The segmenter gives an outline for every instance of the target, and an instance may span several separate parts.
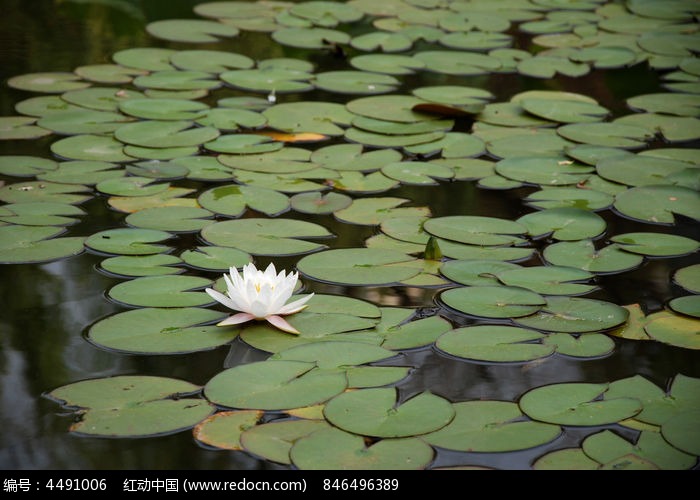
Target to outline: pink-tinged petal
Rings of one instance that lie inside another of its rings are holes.
[[[211,288],[206,288],[205,290],[208,295],[218,302],[232,309],[237,309],[235,302],[228,297],[221,293]]]
[[[293,313],[298,312],[307,307],[306,303],[315,295],[312,293],[304,297],[288,304],[279,309],[278,314],[284,315]]]
[[[298,334],[301,333],[280,316],[276,315],[272,315],[265,318],[268,322],[277,328],[286,332],[294,334]]]
[[[234,315],[233,315],[218,323],[217,326],[226,326],[240,324],[255,319],[254,315],[247,313],[239,313]]]

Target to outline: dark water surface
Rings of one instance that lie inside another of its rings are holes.
[[[120,281],[96,270],[103,256],[88,253],[42,265],[0,265],[0,468],[9,469],[287,469],[244,453],[206,449],[195,442],[190,431],[146,439],[103,439],[78,437],[68,432],[72,417],[42,394],[63,385],[84,379],[131,374],[167,376],[202,385],[226,367],[267,357],[239,342],[215,350],[185,355],[141,356],[110,353],[88,343],[82,334],[93,322],[124,309],[106,298],[105,290]],[[193,17],[194,0],[93,1],[0,0],[0,116],[15,115],[14,104],[35,95],[6,87],[8,77],[31,72],[70,71],[81,65],[109,63],[113,53],[130,47],[149,46],[188,48],[192,45],[163,42],[147,35],[143,26],[157,19]],[[656,343],[615,339],[617,349],[607,358],[583,361],[557,356],[531,364],[482,364],[451,358],[429,347],[404,353],[405,361],[416,370],[398,385],[404,398],[427,390],[456,402],[482,398],[514,401],[530,388],[558,382],[608,382],[641,373],[663,389],[677,373],[700,378],[700,352]],[[540,82],[510,74],[463,78],[424,74],[406,79],[407,85],[459,84],[486,88],[496,96],[494,103],[507,100],[516,93],[537,88],[585,93],[616,114],[628,114],[624,101],[629,96],[660,91],[657,75],[642,64],[626,70],[596,71],[582,78]],[[530,211],[520,200],[529,191],[485,191],[468,182],[454,182],[431,188],[402,187],[384,195],[409,198],[418,206],[429,206],[433,216],[467,214],[514,219]],[[621,304],[641,303],[650,312],[662,309],[667,300],[681,294],[669,278],[674,270],[698,262],[695,256],[650,261],[635,271],[600,278],[602,290],[589,296]],[[595,429],[567,428],[562,436],[545,447],[513,453],[473,454],[439,451],[432,467],[468,464],[523,470],[546,451],[575,446]],[[257,59],[307,56],[321,67],[333,68],[339,64],[330,54],[306,52],[271,43],[267,34],[243,32],[237,38],[201,48],[228,49]],[[314,291],[349,295],[368,299],[379,304],[435,308],[434,290],[397,288],[359,289],[312,284]],[[99,196],[81,206],[91,215],[70,228],[69,235],[90,235],[100,230],[120,226],[123,216],[110,210]],[[307,216],[291,213],[284,215],[321,223],[337,236],[331,247],[361,246],[374,229],[343,224],[328,216]],[[610,234],[635,231],[673,232],[700,240],[698,226],[685,221],[673,227],[650,227],[604,212]],[[28,141],[0,141],[0,155],[18,154],[51,157],[48,147],[56,136]],[[465,318],[443,314],[457,326],[468,324]],[[340,100],[346,97],[318,94],[319,98]],[[635,433],[618,427],[618,431],[632,439]]]

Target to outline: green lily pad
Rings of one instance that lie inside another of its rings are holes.
[[[35,117],[29,117],[11,116],[9,117],[0,117],[0,140],[35,139],[49,135],[53,132],[49,127],[43,126],[39,126]]]
[[[296,441],[289,452],[292,463],[301,470],[418,470],[423,469],[434,459],[434,450],[422,440],[417,438],[383,439],[368,446],[363,437],[334,428],[322,429]]]
[[[700,319],[673,314],[659,317],[647,323],[644,327],[645,332],[653,339],[663,343],[694,350],[700,349],[700,342],[698,339],[698,333],[700,330]]]
[[[249,69],[255,66],[255,61],[249,57],[244,55],[226,51],[216,50],[186,50],[179,51],[171,56],[170,60],[173,65],[180,69],[194,71],[202,71],[212,73],[222,73],[229,70],[236,69]]]
[[[575,267],[598,274],[617,273],[633,269],[640,266],[644,260],[641,255],[635,255],[624,251],[620,246],[615,244],[597,249],[593,241],[588,239],[577,241],[564,241],[547,246],[544,250],[543,257],[549,263],[554,265]]]
[[[322,429],[326,429],[330,427],[327,422],[320,420],[291,420],[289,421],[278,421],[266,423],[259,425],[248,425],[240,435],[240,442],[243,449],[255,455],[276,463],[291,464],[289,455],[291,447],[300,439]]]
[[[297,264],[298,271],[305,276],[321,281],[349,285],[377,286],[390,284],[412,278],[421,271],[410,264],[415,260],[408,255],[395,251],[376,249],[349,249],[333,249],[302,257]]]
[[[289,69],[271,67],[269,68],[263,68],[227,71],[219,74],[219,78],[224,82],[234,87],[246,90],[261,92],[274,92],[280,94],[294,92],[303,92],[313,89],[313,85],[309,81],[312,77],[311,73],[304,71]]]
[[[18,114],[37,117],[47,116],[51,114],[60,113],[67,111],[77,111],[83,109],[79,106],[70,104],[58,95],[42,95],[44,96],[33,97],[23,100],[15,104],[14,109]]]
[[[540,179],[539,184],[559,184],[571,177],[570,173],[581,173],[587,170],[563,158],[567,148],[572,147],[573,143],[556,134],[554,130],[543,128],[538,128],[533,131],[519,132],[517,128],[513,134],[486,141],[486,148],[491,155],[503,159],[512,159],[513,163],[509,164],[509,168],[521,166],[533,157],[537,162],[546,164],[541,173],[536,170],[528,175],[533,179]],[[524,175],[521,168],[516,170],[517,175]],[[552,163],[557,160],[556,166]]]
[[[97,83],[108,84],[126,84],[131,82],[135,76],[146,74],[146,71],[133,68],[124,67],[117,64],[89,64],[75,68],[74,73],[85,80]]]
[[[541,309],[546,303],[545,299],[539,294],[523,288],[502,286],[475,286],[449,289],[441,293],[440,300],[453,309],[472,316],[492,318],[513,318],[532,315]]]
[[[675,214],[682,215],[696,219],[700,219],[700,201],[697,196],[697,191],[686,187],[660,185],[655,186],[642,186],[631,188],[616,195],[614,208],[623,215],[640,221],[662,224],[673,224],[675,220]]]
[[[522,412],[534,420],[562,425],[591,426],[611,424],[635,416],[642,408],[641,402],[637,398],[621,397],[603,400],[597,399],[608,390],[609,384],[577,383],[559,383],[539,387],[530,390],[522,395],[518,403]]]
[[[349,207],[352,203],[352,198],[344,194],[332,192],[325,194],[314,192],[310,193],[300,193],[293,196],[290,200],[291,208],[301,213],[318,214],[329,214]]]
[[[436,237],[467,244],[482,245],[506,245],[525,242],[520,236],[527,232],[526,227],[516,222],[493,217],[471,216],[445,216],[428,219],[422,227],[426,232]]]
[[[316,163],[335,170],[344,171],[358,171],[369,172],[378,170],[383,166],[387,164],[402,160],[402,154],[392,149],[385,149],[363,152],[364,148],[359,144],[337,144],[328,146],[315,150],[310,157],[311,162]]]
[[[352,126],[344,132],[347,141],[354,142],[373,147],[391,148],[406,147],[430,143],[438,141],[444,137],[445,133],[441,131],[401,135],[390,135],[365,131]],[[435,149],[437,152],[440,148]]]
[[[12,264],[21,263],[36,263],[53,261],[82,253],[84,249],[84,237],[56,237],[65,232],[62,227],[39,226],[27,226],[9,225],[0,227],[0,263]]]
[[[292,347],[278,352],[268,359],[273,360],[281,360],[302,361],[314,363],[321,369],[333,369],[366,364],[394,357],[395,353],[382,347],[360,342],[337,341],[339,342],[317,342]]]
[[[375,31],[355,36],[350,40],[350,44],[353,48],[367,52],[378,50],[386,53],[401,52],[410,49],[413,45],[413,41],[408,37],[400,33],[396,33],[381,31]],[[355,60],[359,58],[363,58],[366,56],[357,56],[351,60],[351,65],[367,70],[370,68],[364,67]],[[384,66],[380,61],[391,61],[391,59],[382,59],[375,59],[379,65]]]
[[[184,263],[193,268],[214,271],[221,271],[228,272],[230,267],[242,268],[246,264],[252,262],[252,255],[235,248],[220,247],[214,246],[199,246],[194,249],[186,250],[181,253],[180,257]]]
[[[228,343],[236,337],[240,330],[233,328],[223,328],[204,324],[222,320],[226,315],[220,312],[194,307],[170,307],[166,308],[146,307],[115,314],[98,321],[91,326],[87,335],[89,341],[108,350],[138,354],[179,354],[213,349]],[[142,280],[157,281],[166,278],[189,278],[185,276],[166,276],[168,277],[138,278],[133,281]]]
[[[194,43],[207,43],[220,41],[220,37],[228,38],[237,36],[240,33],[238,29],[232,26],[217,22],[205,20],[193,19],[165,19],[152,22],[146,25],[145,29],[151,35],[157,38],[170,41]]]
[[[127,437],[131,438],[161,436],[189,429],[215,412],[215,407],[202,399],[183,397],[195,393],[200,387],[190,383],[171,378],[147,376],[116,376],[100,379],[86,380],[59,387],[46,395],[52,399],[70,408],[77,409],[81,419],[70,427],[70,431],[77,434],[101,437]]]
[[[551,333],[544,338],[542,342],[545,345],[554,347],[557,353],[568,356],[578,358],[596,358],[609,355],[615,350],[615,343],[609,336],[602,334],[589,333],[576,337],[566,333]]]
[[[179,99],[131,99],[123,101],[119,103],[119,110],[124,113],[135,117],[150,120],[194,120],[200,118],[206,114],[210,107],[205,104],[200,102]]]
[[[497,58],[482,54],[466,51],[446,51],[437,50],[433,51],[420,51],[413,55],[415,58],[425,63],[425,70],[442,74],[466,76],[479,75],[487,74],[492,71],[498,70],[501,65],[501,61]]]
[[[485,152],[486,146],[482,140],[472,135],[455,132],[448,132],[444,136],[438,140],[405,147],[407,152],[420,155],[428,156],[440,153],[443,158],[458,158],[478,156]]]
[[[693,177],[697,177],[694,167],[683,161],[670,159],[656,158],[635,155],[616,158],[603,159],[596,164],[596,171],[602,177],[608,180],[630,186],[677,184],[676,178],[680,174],[688,174]]]
[[[429,114],[413,111],[413,108],[420,105],[428,102],[415,96],[397,95],[387,95],[385,96],[374,96],[357,98],[345,104],[348,111],[361,116],[383,120],[404,123],[413,123],[425,120],[433,120],[435,117]]]
[[[673,274],[673,281],[688,291],[694,293],[700,293],[700,264],[694,264],[676,270]]]
[[[6,83],[9,87],[32,92],[51,93],[60,93],[89,87],[92,83],[81,80],[79,76],[70,72],[38,72],[14,76],[8,79]]]
[[[684,255],[694,252],[700,247],[700,242],[694,240],[690,238],[678,235],[646,232],[637,232],[614,235],[610,240],[619,245],[622,250],[633,253],[638,254],[655,257],[668,257]]]
[[[314,363],[284,360],[271,360],[240,365],[219,373],[207,382],[204,389],[205,396],[214,403],[225,407],[245,409],[280,410],[312,405],[322,403],[345,390],[347,383],[344,372],[318,369]],[[251,380],[255,380],[255,384],[250,384]]]
[[[277,104],[265,110],[262,114],[267,118],[269,127],[289,133],[303,133],[307,132],[333,136],[343,136],[344,129],[340,127],[350,125],[354,115],[341,104],[328,102],[309,102],[303,101]]]
[[[87,134],[83,134],[65,138],[52,143],[50,147],[52,152],[59,157],[68,159],[79,160],[113,162],[118,163],[132,161],[134,158],[123,153],[124,144],[109,136],[103,136]]]
[[[696,116],[700,115],[700,98],[694,94],[672,93],[655,93],[651,94],[645,94],[633,97],[627,99],[627,103],[632,109],[655,113],[673,114],[679,116]]]
[[[127,228],[117,228],[98,232],[92,235],[85,240],[85,246],[96,251],[108,254],[129,255],[148,255],[168,252],[169,246],[157,243],[170,239],[173,235],[164,231],[147,229]]]
[[[308,20],[317,26],[334,27],[341,23],[352,23],[360,20],[364,15],[361,11],[350,5],[330,1],[318,0],[309,0],[292,6],[289,12],[294,16]]]
[[[443,180],[451,179],[454,174],[451,168],[441,165],[432,163],[416,161],[406,161],[387,164],[381,168],[381,172],[388,177],[398,180],[403,184],[412,185],[438,185],[438,180]]]
[[[589,436],[582,442],[581,446],[585,454],[602,464],[606,464],[629,454],[651,462],[663,470],[678,470],[689,469],[695,464],[696,458],[673,447],[659,433],[651,432],[641,432],[637,441],[633,444],[609,430],[605,430]]]
[[[371,388],[347,392],[337,395],[327,402],[324,409],[324,416],[330,423],[343,430],[361,435],[388,438],[409,437],[428,433],[444,427],[454,418],[455,411],[449,401],[426,391],[398,404],[396,388]]]
[[[696,318],[700,318],[700,296],[696,295],[691,295],[689,296],[677,297],[668,302],[668,307],[675,312]]]
[[[466,51],[486,51],[501,48],[510,47],[513,41],[512,36],[505,33],[482,32],[478,31],[472,31],[470,32],[454,32],[446,34],[439,39],[439,43],[444,46],[455,49],[460,49]]]
[[[192,127],[193,122],[185,120],[161,121],[154,120],[152,121],[141,121],[121,126],[114,133],[115,138],[124,143],[143,147],[156,148],[162,148],[192,146],[196,146],[216,139],[221,133],[213,127]]]
[[[439,337],[446,332],[451,329],[451,324],[446,320],[438,316],[432,316],[432,317],[420,319],[397,325],[392,326],[385,332],[379,328],[379,324],[376,328],[384,338],[381,346],[387,349],[395,350],[403,350],[421,347],[432,344]]]
[[[309,222],[289,219],[285,220],[274,220],[254,218],[224,221],[208,225],[201,230],[201,236],[207,242],[214,245],[236,248],[254,255],[292,255],[312,252],[324,249],[326,245],[305,241],[300,238],[327,238],[333,235],[324,228],[325,227]]]
[[[77,160],[73,161],[60,162],[55,170],[37,174],[37,179],[52,182],[68,184],[75,184],[94,185],[108,179],[125,176],[126,172],[115,164],[106,162],[96,161],[86,161]]]
[[[522,420],[523,414],[516,403],[504,401],[485,401],[467,401],[453,404],[456,414],[452,423],[440,430],[423,437],[431,445],[450,450],[474,452],[505,452],[523,450],[549,443],[561,435],[562,430],[558,425]]]
[[[185,156],[172,159],[171,163],[185,167],[187,170],[187,178],[192,180],[209,181],[231,181],[233,177],[231,169],[219,162],[217,158],[206,156]]]
[[[188,172],[187,168],[183,165],[167,161],[155,160],[148,160],[126,166],[126,172],[132,175],[151,178],[161,180],[176,180],[185,178]]]
[[[458,108],[471,113],[479,113],[487,103],[490,100],[494,98],[493,94],[487,90],[475,87],[452,85],[437,85],[433,86],[420,87],[412,90],[413,95],[426,101],[458,107]]]
[[[92,196],[88,194],[80,194],[89,191],[88,187],[82,185],[57,183],[53,182],[39,181],[28,181],[0,186],[0,200],[9,203],[49,202],[71,204],[79,204],[89,200]]]
[[[535,331],[510,326],[490,325],[477,326],[460,328],[446,332],[437,339],[436,346],[439,350],[456,357],[473,360],[496,363],[503,362],[525,362],[549,356],[555,352],[555,346],[531,342],[535,340],[541,340],[545,335]]]
[[[266,125],[267,119],[258,112],[243,109],[227,108],[218,108],[208,111],[205,115],[200,118],[195,120],[199,125],[206,126],[211,126],[221,131],[236,131],[243,128],[248,129],[259,129]]]
[[[600,464],[586,455],[581,448],[565,448],[546,453],[533,462],[532,467],[535,470],[595,470],[599,468]]]
[[[602,217],[593,212],[584,209],[564,207],[565,208],[553,208],[527,214],[517,219],[516,222],[526,227],[529,234],[535,238],[549,237],[562,241],[577,241],[595,237],[604,232],[606,228],[606,222]]]
[[[377,225],[387,220],[399,217],[426,216],[430,214],[426,207],[400,207],[409,200],[401,198],[389,197],[373,197],[354,200],[352,205],[344,209],[339,210],[335,212],[335,217],[340,220],[345,222],[363,225]],[[341,182],[346,178],[341,177]]]
[[[290,201],[286,195],[273,190],[252,186],[231,184],[212,188],[201,193],[198,198],[199,205],[216,213],[236,217],[240,217],[248,207],[271,216],[279,215],[290,207]]]
[[[525,111],[519,103],[515,102],[500,102],[494,103],[486,104],[477,116],[478,122],[494,125],[500,125],[510,127],[523,127],[530,126],[535,127],[552,125],[551,121],[531,115]]]
[[[33,177],[51,171],[55,170],[60,166],[58,162],[48,159],[39,157],[24,155],[5,155],[0,157],[0,173],[4,175],[19,177]]]
[[[405,378],[409,375],[410,368],[406,367],[382,366],[360,366],[356,367],[350,367],[345,370],[348,378],[348,388],[368,388],[385,386],[396,383]]]
[[[558,75],[562,75],[570,77],[580,77],[590,73],[590,65],[583,63],[573,62],[568,58],[538,54],[533,57],[524,59],[518,63],[517,70],[520,74],[531,77],[546,79],[553,78]]]
[[[224,135],[203,145],[208,150],[221,153],[234,154],[257,154],[276,151],[283,148],[283,143],[275,140],[271,137],[255,134],[234,134],[230,135]]]
[[[127,213],[131,213],[148,208],[168,206],[198,207],[197,200],[183,197],[194,191],[191,189],[170,186],[153,194],[142,196],[111,196],[108,200],[108,204],[116,210]]]
[[[165,191],[169,188],[170,184],[166,182],[162,183],[158,183],[155,179],[149,177],[131,176],[112,178],[100,182],[95,186],[97,190],[105,194],[120,196],[149,196],[161,193]]]
[[[37,121],[37,125],[52,132],[63,135],[94,134],[99,135],[113,132],[125,123],[133,121],[133,119],[116,112],[92,110],[83,109],[78,111],[67,111],[63,113],[54,113],[41,118]]]
[[[108,291],[108,296],[114,300],[129,305],[143,307],[163,307],[161,308],[199,306],[209,304],[213,301],[204,291],[191,291],[200,290],[212,284],[211,280],[194,276],[151,276],[134,279],[117,284]]]
[[[351,65],[358,70],[388,75],[407,75],[414,74],[416,71],[424,68],[425,64],[410,56],[399,55],[391,54],[387,55],[381,54],[368,54],[353,57],[350,61]],[[403,35],[386,33],[375,32],[360,36],[372,36],[377,35],[381,37],[389,36],[399,40],[402,43],[407,43],[412,46],[411,41]],[[355,38],[351,43],[355,43]]]
[[[86,213],[81,209],[73,205],[63,203],[49,202],[31,202],[25,203],[6,204],[2,206],[2,214],[0,214],[0,221],[8,223],[29,226],[68,226],[80,221],[73,216],[82,216]]]
[[[605,108],[597,104],[567,100],[525,99],[518,101],[525,111],[545,119],[561,123],[573,123],[596,122],[603,120],[610,112]]]
[[[174,91],[184,91],[186,92],[195,91],[195,96],[204,91],[220,87],[223,84],[217,79],[213,79],[211,74],[203,71],[167,70],[162,70],[151,73],[147,75],[139,76],[133,80],[133,84],[139,88],[143,88],[151,90]]]
[[[638,62],[639,55],[635,50],[626,47],[606,46],[600,46],[598,47],[587,47],[581,48],[576,52],[569,56],[572,61],[582,63],[587,63],[598,69],[613,69],[627,67],[631,66]]]
[[[238,411],[230,411],[218,412],[199,423],[193,430],[193,436],[197,441],[206,445],[222,449],[238,451],[244,449],[241,440],[242,434],[246,431],[255,427],[262,417],[264,412],[257,410],[242,410]]]
[[[697,426],[698,418],[700,418],[700,410],[681,413],[673,417],[663,424],[661,428],[661,432],[664,439],[676,448],[688,453],[696,456],[700,454],[700,437]]]
[[[500,284],[498,275],[503,272],[514,269],[520,269],[519,265],[513,263],[496,260],[452,260],[443,263],[440,268],[440,272],[449,279],[457,283],[470,286],[496,286]]]
[[[129,277],[152,276],[159,276],[184,273],[185,269],[181,267],[175,267],[183,262],[180,258],[171,255],[159,254],[154,255],[136,256],[120,256],[108,258],[104,260],[100,263],[100,268],[110,273],[121,276]]]
[[[584,181],[588,178],[593,169],[589,166],[579,164],[556,157],[530,157],[516,156],[498,161],[495,166],[496,173],[513,180],[546,186],[559,186],[574,185]]]
[[[576,142],[600,146],[631,149],[644,147],[649,140],[653,138],[653,133],[646,128],[634,124],[614,123],[610,122],[600,123],[576,123],[564,125],[557,128],[557,133],[565,138]]]
[[[128,225],[140,228],[161,230],[175,232],[195,232],[214,222],[212,212],[203,208],[170,206],[172,207],[156,207],[144,209],[134,213],[126,217],[125,221]]]
[[[366,71],[361,71],[348,70],[344,71],[332,71],[315,74],[314,84],[316,88],[330,92],[346,94],[378,94],[390,92],[394,90],[400,85],[400,81],[393,76],[389,75]]]
[[[335,173],[323,168],[317,168],[309,171],[283,174],[271,174],[234,169],[233,172],[236,180],[244,185],[269,190],[278,191],[285,194],[291,194],[315,191],[324,191],[329,189],[328,185],[325,180],[334,177]],[[324,179],[324,180],[323,184],[308,179]],[[275,200],[276,205],[281,200]]]
[[[527,327],[550,332],[580,333],[593,332],[600,332],[614,328],[624,323],[629,315],[628,310],[618,305],[600,300],[583,298],[563,297],[546,297],[546,304],[540,307],[537,312],[529,316],[514,318],[515,323]]]
[[[150,47],[137,47],[122,50],[115,53],[112,57],[113,61],[120,65],[130,68],[152,72],[157,71],[170,70],[174,68],[170,63],[170,58],[178,51],[170,49]]]
[[[587,271],[572,267],[560,266],[530,266],[503,270],[496,274],[497,280],[506,285],[526,288],[538,293],[548,295],[582,295],[595,290],[598,286],[584,283],[589,281],[595,276]]]
[[[331,29],[314,27],[312,28],[282,28],[277,30],[271,35],[273,40],[282,45],[292,47],[304,49],[317,49],[330,48],[336,45],[345,45],[349,43],[351,39],[350,35],[342,31]]]
[[[543,187],[543,188],[525,197],[524,200],[528,205],[539,209],[562,208],[575,208],[596,211],[603,210],[610,207],[614,203],[614,198],[612,195],[592,189],[568,187],[554,187],[556,188]]]
[[[658,113],[635,113],[623,117],[617,118],[612,125],[628,127],[638,127],[646,130],[646,133],[651,136],[660,133],[668,142],[680,142],[694,140],[700,137],[700,119],[695,117],[677,116]]]

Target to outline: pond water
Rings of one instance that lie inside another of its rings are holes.
[[[246,451],[217,449],[194,438],[191,428],[158,436],[116,439],[83,435],[68,430],[80,418],[44,395],[74,382],[126,375],[169,377],[203,386],[226,369],[265,360],[271,355],[237,338],[216,348],[183,354],[144,355],[106,348],[86,338],[90,327],[105,318],[136,308],[108,296],[108,291],[128,278],[104,271],[100,264],[113,254],[89,248],[77,255],[36,263],[0,264],[0,294],[3,312],[0,322],[0,426],[0,463],[4,469],[283,469],[296,468]],[[47,72],[70,72],[82,66],[113,63],[112,55],[138,46],[179,50],[203,49],[236,52],[258,61],[276,58],[292,58],[314,63],[316,72],[350,70],[348,59],[363,52],[346,45],[344,58],[335,51],[294,47],[272,41],[269,33],[243,30],[236,36],[205,44],[167,40],[148,34],[147,24],[166,19],[201,19],[192,9],[203,1],[127,0],[98,1],[0,0],[0,116],[17,116],[16,104],[39,94],[8,86],[8,80],[17,75]],[[461,357],[437,348],[434,341],[397,351],[396,356],[373,365],[411,367],[407,376],[387,386],[397,388],[402,402],[427,391],[453,403],[487,400],[516,402],[531,389],[563,383],[607,384],[640,375],[666,392],[679,374],[693,379],[700,377],[700,356],[696,339],[686,347],[671,343],[607,335],[615,346],[603,355],[579,357],[556,353],[523,361],[499,362]],[[608,120],[633,113],[626,101],[633,96],[665,92],[660,72],[644,62],[618,68],[596,68],[581,76],[532,77],[513,71],[460,76],[424,70],[400,77],[400,85],[390,93],[410,96],[412,89],[434,86],[459,86],[487,90],[493,103],[507,102],[517,94],[532,91],[564,92],[586,95],[611,112]],[[433,185],[400,184],[380,192],[346,192],[354,201],[367,197],[395,197],[406,201],[405,207],[426,207],[432,219],[451,216],[475,216],[514,220],[537,211],[522,200],[540,189],[530,181],[509,189],[487,189],[473,180],[441,180]],[[509,317],[488,319],[448,306],[439,294],[456,284],[422,286],[377,283],[365,286],[312,276],[317,269],[300,277],[306,292],[356,298],[378,306],[416,310],[413,320],[440,316],[454,329],[479,324],[511,325]],[[595,275],[596,288],[584,297],[622,306],[638,304],[649,314],[667,309],[670,299],[692,294],[672,279],[676,271],[698,264],[696,248],[681,255],[648,256],[630,270]],[[466,452],[435,445],[427,468],[472,466],[502,469],[530,469],[538,458],[556,450],[579,448],[586,437],[608,430],[635,444],[640,434],[639,428],[614,422],[597,425],[564,425],[556,438],[521,450]],[[360,222],[349,222],[331,213],[313,214],[291,209],[272,217],[248,208],[242,219],[257,217],[313,222],[334,235],[320,241],[330,249],[365,248],[368,238],[381,234],[378,224],[361,222],[375,212],[359,213]],[[673,224],[655,224],[629,218],[609,208],[595,212],[605,224],[605,235],[595,237],[599,244],[617,235],[649,232],[700,240],[697,219],[679,216]],[[101,231],[126,227],[125,214],[108,205],[109,194],[92,192],[89,198],[78,205],[86,214],[62,236],[88,237]],[[50,147],[65,134],[52,134],[35,139],[0,140],[0,156],[23,155],[58,160]],[[307,92],[276,93],[276,102],[319,101],[344,104],[363,95],[318,89]],[[278,256],[250,254],[259,269],[274,261],[279,269],[292,269],[309,253]],[[252,96],[266,98],[269,92],[240,90],[228,84],[200,99],[212,106],[225,97]],[[516,261],[521,267],[543,266],[542,250],[556,242],[555,238],[531,238],[526,246],[535,250],[531,256]],[[228,182],[186,178],[172,181],[173,185],[193,189],[194,196]],[[199,231],[179,232],[172,254],[204,244]],[[657,139],[648,141],[644,149],[697,148],[698,138],[672,143]],[[474,116],[468,113],[457,117],[452,132],[470,132]],[[287,146],[313,150],[347,141],[338,138]],[[530,36],[514,30],[513,46],[536,51]],[[371,23],[366,21],[336,28],[357,35],[371,31]],[[222,273],[188,267],[186,274],[216,280]],[[34,179],[3,173],[0,177],[5,186]],[[288,417],[273,411],[263,418],[270,422]],[[406,54],[438,46],[421,42]],[[493,162],[500,159],[485,152],[474,156]],[[683,468],[698,468],[693,454]],[[687,316],[698,336],[697,309],[695,318]],[[209,309],[224,311],[211,301]],[[691,403],[695,416],[700,405]]]

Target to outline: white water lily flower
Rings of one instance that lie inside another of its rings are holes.
[[[224,274],[224,278],[227,285],[227,296],[211,288],[204,290],[215,300],[233,310],[240,311],[217,324],[221,326],[240,324],[252,320],[265,320],[280,329],[289,333],[299,334],[300,333],[281,316],[296,313],[307,307],[306,302],[313,297],[313,293],[286,305],[287,300],[291,297],[298,279],[298,272],[287,275],[284,270],[277,274],[274,264],[270,264],[264,272],[256,268],[254,264],[250,263],[244,266],[242,278],[235,267],[231,267],[228,274]]]

